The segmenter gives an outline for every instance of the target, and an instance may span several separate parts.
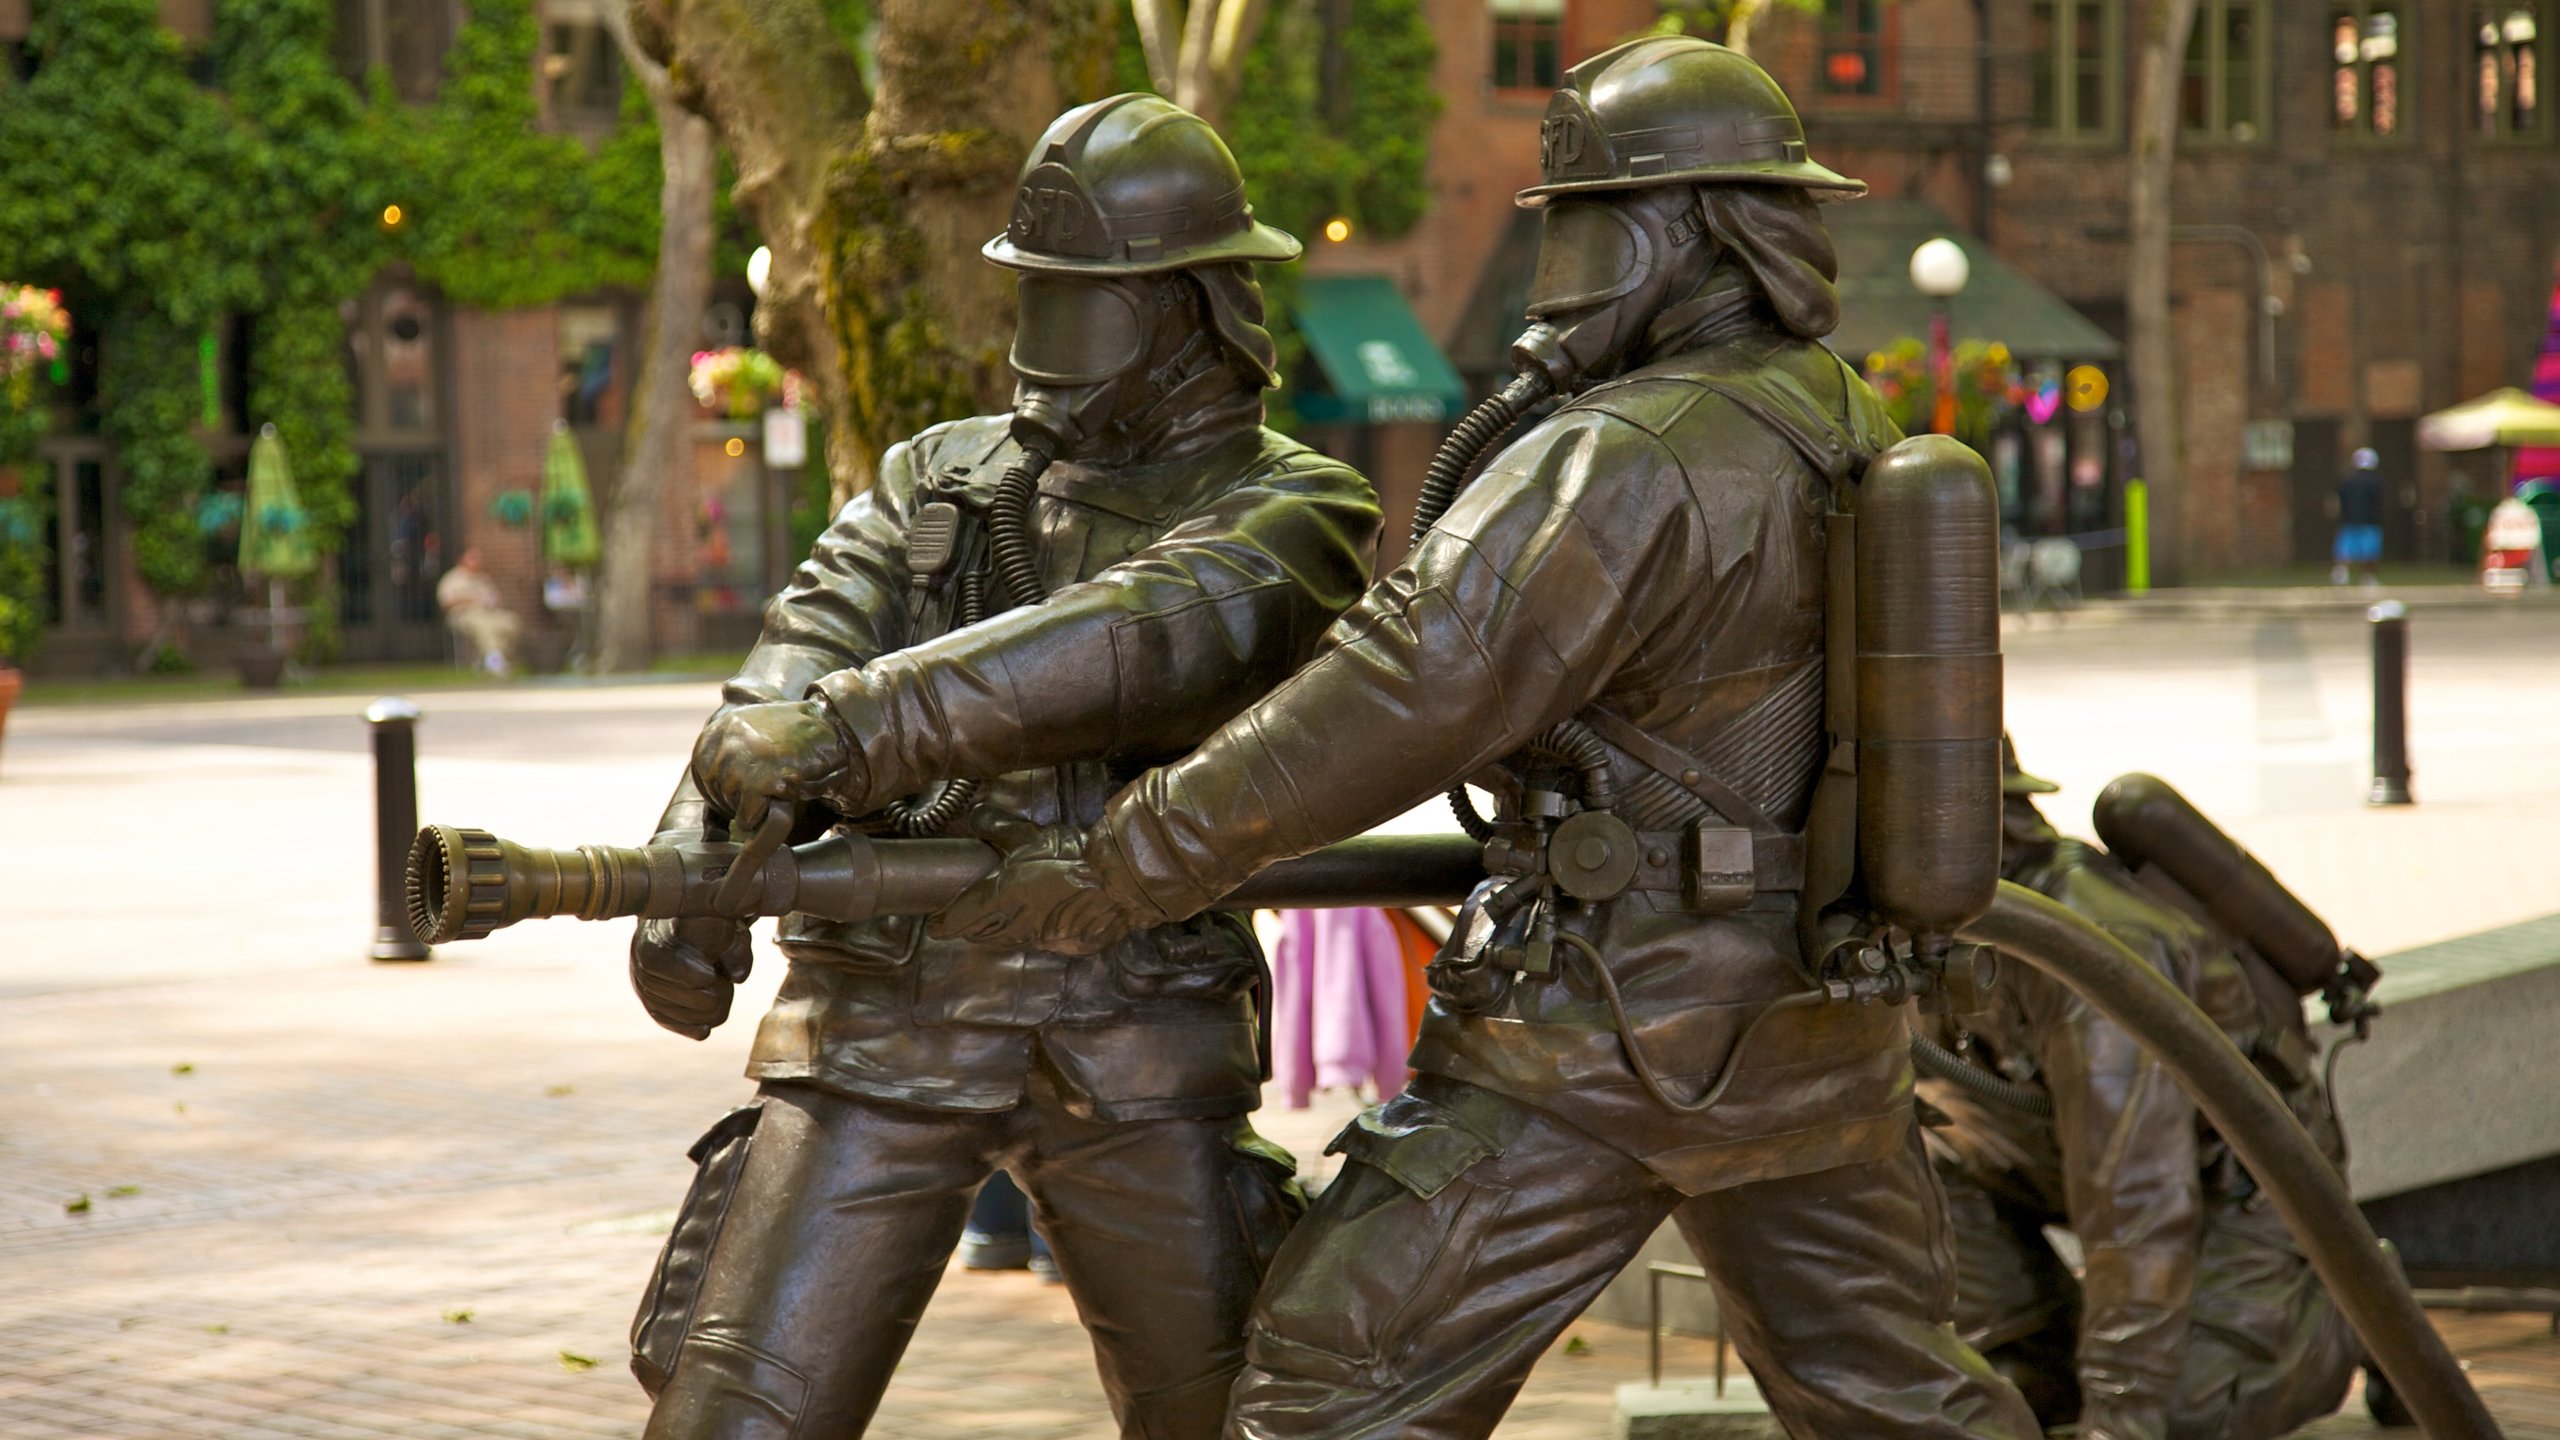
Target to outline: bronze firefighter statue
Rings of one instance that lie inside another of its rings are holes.
[[[1411,1088],[1334,1141],[1349,1162],[1283,1249],[1255,1310],[1230,1436],[1476,1436],[1490,1432],[1540,1354],[1666,1216],[1674,1216],[1708,1267],[1736,1340],[1781,1422],[1803,1437],[2041,1436],[2027,1405],[1950,1330],[1955,1279],[1942,1210],[1910,1104],[1907,1008],[1892,1004],[1953,967],[1943,944],[1904,959],[1872,946],[1831,947],[1819,906],[1846,883],[1828,774],[1849,660],[1834,525],[1863,486],[1917,497],[1971,527],[1946,544],[1899,551],[1908,613],[1960,619],[1941,707],[1879,706],[1877,724],[1922,723],[1876,754],[1906,768],[1951,750],[1950,863],[1970,869],[1946,933],[1988,904],[1996,881],[1998,659],[1988,476],[1945,441],[1870,465],[1899,438],[1870,388],[1817,343],[1837,322],[1834,256],[1817,204],[1864,188],[1808,159],[1793,107],[1759,66],[1708,42],[1660,37],[1622,45],[1571,70],[1544,123],[1544,181],[1520,197],[1546,213],[1519,382],[1463,422],[1434,468],[1413,553],[1334,628],[1308,666],[1177,762],[1141,776],[1089,829],[1050,829],[935,921],[936,933],[1089,951],[1197,913],[1261,866],[1359,832],[1462,780],[1492,792],[1488,870],[1437,960]],[[1566,396],[1448,502],[1471,461],[1544,393]],[[1878,655],[1878,684],[1900,684],[1924,655]],[[1884,837],[1926,866],[1925,835]]]
[[[2048,975],[2011,966],[1982,1012],[1942,1018],[1938,1037],[1922,1045],[1921,1099],[1944,1119],[1928,1135],[1955,1221],[1959,1266],[1958,1328],[2026,1393],[2047,1425],[2072,1421],[2091,1440],[2270,1440],[2338,1407],[2361,1348],[2251,1175],[2130,1035]],[[2057,900],[2124,942],[2206,1012],[2253,1061],[2341,1170],[2345,1152],[2317,1070],[2296,987],[2255,948],[2217,924],[2204,903],[2156,869],[2139,878],[2123,857],[2057,834],[2032,799],[2057,787],[2022,771],[2006,752],[2005,877]],[[2045,1226],[2065,1228],[2079,1240],[2086,1266],[2076,1281],[2046,1238]],[[2155,782],[2131,776],[2109,792],[2114,801]]]
[[[1248,213],[1235,163],[1205,124],[1152,97],[1119,96],[1062,117],[1027,164],[1012,226],[986,252],[1022,272],[1016,412],[937,428],[894,450],[780,598],[652,844],[539,851],[449,825],[421,832],[409,876],[416,928],[439,943],[544,915],[643,916],[632,980],[661,1024],[697,1038],[722,1020],[749,958],[744,918],[775,914],[790,969],[752,1050],[761,1101],[714,1127],[633,1340],[657,1439],[860,1435],[956,1241],[971,1191],[998,1165],[1025,1181],[1085,1320],[1124,1435],[1456,1438],[1490,1433],[1541,1352],[1667,1216],[1701,1253],[1736,1342],[1780,1421],[1796,1436],[2040,1438],[2031,1406],[1956,1333],[1958,1260],[1913,1101],[1913,1014],[1977,1014],[1994,946],[2066,984],[2156,1056],[2253,1176],[2415,1418],[2446,1440],[2499,1434],[2292,1106],[2198,1006],[2087,917],[2001,878],[2002,785],[1995,504],[1982,460],[1944,436],[1901,441],[1868,387],[1817,343],[1837,322],[1836,263],[1817,203],[1864,187],[1811,161],[1797,115],[1765,71],[1718,45],[1654,36],[1576,65],[1542,126],[1542,239],[1517,379],[1462,420],[1429,469],[1407,563],[1359,596],[1378,511],[1364,481],[1259,427],[1274,358],[1249,264],[1296,253]],[[1228,906],[1457,901],[1407,1091],[1334,1141],[1348,1163],[1301,1223],[1288,1159],[1254,1138],[1256,953]],[[2097,814],[2109,848],[2345,1017],[2361,1020],[2373,971],[2163,785],[2127,776]],[[1467,837],[1350,838],[1445,788]]]
[[[876,835],[964,835],[973,804],[1047,824],[1083,825],[1127,777],[1190,746],[1294,668],[1364,585],[1379,511],[1364,478],[1261,426],[1275,358],[1252,265],[1294,258],[1297,242],[1252,218],[1236,162],[1207,124],[1163,100],[1127,94],[1069,111],[1042,136],[1022,173],[1012,222],[984,253],[1020,273],[1016,411],[934,427],[883,456],[876,488],[847,505],[779,598],[660,825],[661,843],[691,843],[716,822],[773,836],[796,813],[802,838],[840,822]],[[1232,915],[1138,928],[1091,956],[933,936],[912,916],[846,921],[794,912],[776,932],[790,966],[751,1050],[760,1098],[703,1137],[700,1170],[635,1329],[635,1368],[656,1398],[649,1438],[861,1435],[960,1237],[973,1192],[999,1166],[1023,1183],[1092,1337],[1104,1386],[1124,1435],[1205,1440],[1220,1429],[1250,1299],[1302,1203],[1289,1155],[1257,1137],[1244,1117],[1259,1101],[1255,940]],[[751,957],[744,921],[696,915],[643,921],[631,952],[632,983],[660,1024],[697,1038],[722,1021]]]

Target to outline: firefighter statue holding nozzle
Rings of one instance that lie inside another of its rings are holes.
[[[1349,1161],[1281,1252],[1255,1311],[1230,1436],[1484,1436],[1540,1355],[1668,1215],[1707,1265],[1733,1337],[1786,1430],[1801,1437],[2040,1437],[2029,1408],[1950,1329],[1955,1279],[1941,1205],[1912,1110],[1907,1000],[1956,988],[1970,962],[1948,939],[1991,901],[1997,868],[1999,691],[1993,498],[1981,462],[1946,440],[1898,441],[1875,394],[1818,342],[1838,321],[1834,255],[1818,204],[1865,188],[1813,162],[1788,99],[1750,59],[1702,40],[1651,37],[1575,66],[1543,123],[1543,180],[1521,196],[1544,220],[1518,380],[1462,422],[1430,470],[1411,556],[1334,627],[1308,665],[1181,760],[1138,778],[1092,824],[1016,843],[997,872],[936,919],[936,934],[1090,951],[1199,913],[1258,868],[1360,832],[1463,780],[1496,798],[1491,819],[1457,796],[1489,869],[1437,959],[1411,1087],[1333,1142]],[[1552,394],[1560,401],[1459,487],[1478,460]]]
[[[1086,824],[1129,775],[1188,748],[1294,668],[1365,584],[1378,510],[1366,480],[1261,426],[1276,359],[1252,266],[1294,258],[1298,243],[1252,217],[1236,162],[1206,123],[1155,96],[1123,95],[1069,111],[1043,134],[1022,174],[1010,226],[984,253],[1019,274],[1015,412],[936,426],[883,456],[877,486],[845,507],[767,614],[764,632],[703,734],[652,853],[671,855],[715,824],[773,841],[795,815],[804,838],[837,822],[877,836],[968,835],[968,812],[984,805],[1034,824]],[[703,1137],[698,1175],[634,1329],[634,1367],[655,1398],[650,1439],[862,1434],[953,1250],[976,1188],[999,1166],[1021,1180],[1092,1336],[1104,1388],[1125,1436],[1206,1440],[1220,1429],[1253,1291],[1302,1203],[1290,1159],[1244,1120],[1259,1101],[1255,941],[1234,916],[1137,926],[1092,956],[928,935],[915,917],[849,921],[799,913],[777,928],[789,968],[750,1052],[760,1098]],[[751,956],[742,907],[643,922],[632,948],[632,982],[659,1023],[698,1039],[723,1020]]]
[[[2047,1425],[2071,1422],[2093,1440],[2270,1440],[2338,1407],[2361,1347],[2253,1178],[2134,1038],[2051,976],[2010,966],[1982,1011],[1940,1017],[1935,1038],[1920,1047],[1930,1149],[1948,1194],[1958,1242],[1958,1329],[2023,1390]],[[2341,1169],[2345,1152],[2315,1064],[2297,989],[2323,986],[2359,964],[2239,850],[2157,780],[2131,775],[2107,789],[2096,810],[2115,855],[2056,833],[2032,798],[2057,788],[2022,771],[2004,745],[2004,875],[2101,925],[2198,1004],[2252,1061]],[[2266,945],[2278,958],[2311,957],[2282,969],[2249,939],[2269,939],[2259,916],[2284,911],[2305,946]],[[2053,1225],[2077,1237],[2085,1263],[2077,1280],[2045,1237]],[[2343,977],[2361,991],[2371,975]]]

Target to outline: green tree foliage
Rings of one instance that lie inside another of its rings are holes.
[[[1226,128],[1257,216],[1313,245],[1326,222],[1342,217],[1360,234],[1390,239],[1412,229],[1429,203],[1426,169],[1431,131],[1444,102],[1431,84],[1437,46],[1418,0],[1348,0],[1337,34],[1328,35],[1325,0],[1275,0],[1246,59],[1243,81]],[[1295,267],[1265,267],[1262,278],[1284,375],[1294,370],[1305,349],[1288,312]],[[1115,80],[1120,90],[1152,89],[1133,16],[1125,12]],[[1272,423],[1285,429],[1292,418],[1284,390],[1272,393]]]
[[[1244,79],[1227,126],[1227,138],[1243,169],[1257,217],[1307,239],[1328,219],[1342,216],[1363,232],[1391,238],[1412,228],[1428,203],[1425,166],[1431,130],[1443,104],[1430,82],[1437,49],[1419,0],[1349,0],[1339,34],[1328,36],[1324,0],[1275,0],[1246,59]],[[1133,15],[1125,10],[1114,81],[1120,90],[1152,89]],[[1328,58],[1336,71],[1327,85]]]
[[[539,112],[532,84],[539,35],[530,0],[471,0],[435,103],[412,121],[379,84],[373,101],[385,132],[395,136],[396,169],[413,196],[407,255],[421,275],[461,304],[494,309],[543,304],[573,293],[607,287],[645,288],[654,265],[658,200],[657,143],[645,102],[625,106],[623,133],[593,155],[577,139],[536,129]]]
[[[1431,84],[1437,47],[1418,0],[1350,0],[1339,35],[1328,36],[1321,0],[1281,0],[1268,12],[1263,32],[1247,55],[1244,80],[1228,126],[1259,216],[1310,240],[1331,217],[1347,218],[1358,232],[1392,238],[1418,222],[1429,200],[1425,173],[1430,136],[1443,102]],[[1336,72],[1327,85],[1328,46]]]
[[[609,286],[644,286],[655,261],[658,172],[655,128],[636,93],[619,129],[592,152],[574,139],[538,131],[532,78],[539,39],[531,0],[472,0],[435,103],[405,106],[379,77],[361,89],[339,71],[331,0],[222,0],[212,41],[193,48],[160,26],[156,0],[36,0],[32,78],[0,92],[0,277],[70,291],[78,323],[101,329],[101,407],[126,477],[122,491],[141,577],[161,595],[195,594],[209,574],[196,516],[212,472],[196,429],[202,410],[197,341],[229,316],[249,316],[249,420],[275,422],[290,451],[319,548],[334,552],[355,515],[353,401],[344,360],[348,307],[388,262],[405,261],[457,303],[489,307],[537,304]],[[1,545],[41,575],[42,552]]]
[[[211,465],[193,426],[200,415],[198,329],[177,319],[169,310],[140,300],[120,306],[109,322],[114,343],[102,347],[100,397],[106,435],[116,443],[124,472],[122,495],[131,530],[136,566],[144,582],[161,595],[196,593],[205,577],[207,551],[197,523],[198,507],[211,476]]]

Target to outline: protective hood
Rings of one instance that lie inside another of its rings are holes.
[[[1764,186],[1719,184],[1698,187],[1708,232],[1753,276],[1781,326],[1803,339],[1818,340],[1838,327],[1837,256],[1815,202],[1802,190]]]

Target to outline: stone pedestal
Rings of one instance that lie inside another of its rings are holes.
[[[1738,1375],[1728,1379],[1720,1396],[1712,1379],[1665,1380],[1659,1387],[1642,1382],[1627,1382],[1617,1387],[1615,1435],[1621,1440],[1784,1440],[1784,1434],[1771,1416],[1750,1377]]]

